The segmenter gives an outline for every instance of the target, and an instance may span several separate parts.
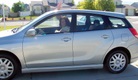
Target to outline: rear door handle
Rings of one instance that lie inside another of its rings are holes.
[[[71,40],[71,38],[65,37],[62,39],[62,41],[67,42]]]
[[[102,35],[102,38],[106,39],[110,36],[107,35]]]

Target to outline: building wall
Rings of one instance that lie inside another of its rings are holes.
[[[31,1],[31,6],[32,6],[36,4],[42,4],[42,1]]]
[[[10,11],[9,7],[5,7],[4,9],[5,13],[5,16],[8,17],[8,16],[10,12]],[[3,9],[0,9],[0,15],[3,15]]]
[[[57,0],[57,3],[64,2],[63,0]]]
[[[134,16],[135,15],[135,11],[134,10],[136,9],[132,9],[120,8],[116,8],[115,11],[116,12],[122,13],[127,16]]]
[[[128,16],[134,16],[135,15],[134,11],[135,13],[134,9],[128,9]]]
[[[117,8],[116,7],[115,12],[117,12],[125,14],[125,9],[123,8]]]
[[[51,3],[56,3],[56,0],[47,0],[48,1]],[[46,1],[44,0],[42,0],[44,1]]]
[[[43,4],[44,6],[48,6],[48,2],[47,2],[48,0],[43,0],[42,2],[43,2]],[[52,0],[51,0],[52,1]],[[54,0],[53,0],[54,1]]]
[[[122,0],[114,0],[115,5],[122,5]]]
[[[51,3],[57,3],[61,2],[66,3],[72,3],[72,0],[43,0],[43,2],[48,1]]]
[[[72,0],[66,0],[69,2],[67,3],[72,3]]]

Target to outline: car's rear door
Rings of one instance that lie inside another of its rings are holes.
[[[106,52],[107,51],[113,42],[113,36],[111,30],[108,30],[107,28],[108,26],[106,22],[106,17],[104,16],[89,14],[76,14],[76,28],[74,34],[73,44],[74,60],[74,65],[82,65],[97,64],[101,64],[103,59],[103,55],[104,57]],[[86,19],[85,24],[77,24],[79,20],[81,17],[85,17]],[[94,20],[99,20],[100,24],[100,25],[96,27],[94,23]],[[89,27],[93,27],[93,29],[91,28]]]

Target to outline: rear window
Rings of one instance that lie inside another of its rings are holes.
[[[111,28],[125,28],[129,26],[122,20],[124,19],[115,18],[109,17],[109,20],[111,24]]]

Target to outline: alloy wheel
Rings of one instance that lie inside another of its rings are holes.
[[[0,58],[0,79],[4,79],[7,78],[13,74],[14,68],[13,63],[8,59],[4,58]]]
[[[124,67],[126,63],[126,59],[124,55],[120,53],[117,53],[113,55],[110,60],[109,63],[110,68],[114,71],[119,71],[124,68]]]

